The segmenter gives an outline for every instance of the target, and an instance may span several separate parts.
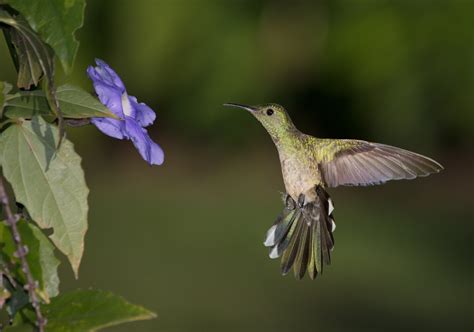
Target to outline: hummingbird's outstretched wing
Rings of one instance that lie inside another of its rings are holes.
[[[349,186],[381,184],[389,180],[408,179],[425,176],[438,172],[443,169],[442,165],[432,159],[410,151],[387,145],[357,140],[349,140],[342,139],[338,140],[321,140],[318,149],[321,161],[320,166],[327,187],[335,187],[341,185],[345,185]]]

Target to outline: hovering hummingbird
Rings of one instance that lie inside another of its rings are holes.
[[[341,186],[364,186],[384,183],[389,180],[412,179],[438,172],[443,169],[442,165],[432,159],[410,151],[387,145],[352,139],[320,139],[300,132],[295,126],[284,108],[276,104],[250,106],[232,103],[223,104],[247,110],[261,123],[270,135],[278,151],[286,193],[284,197],[285,207],[271,228],[267,232],[264,245],[270,248],[269,256],[273,259],[281,257],[281,271],[284,276],[293,268],[295,277],[300,280],[307,271],[311,279],[322,273],[324,265],[329,265],[334,244],[333,233],[336,227],[333,214],[334,205],[325,188]]]

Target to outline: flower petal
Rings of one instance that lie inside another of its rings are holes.
[[[144,128],[142,128],[138,122],[132,118],[127,117],[125,120],[125,130],[128,138],[130,138],[144,160],[145,160],[151,165],[155,164],[160,166],[164,160],[164,155],[163,151],[160,146],[152,141],[147,132]]]
[[[134,119],[135,119],[137,111],[132,105],[129,97],[127,93],[126,92],[122,94],[121,99],[122,108],[124,116],[133,118]]]
[[[136,111],[135,116],[135,118],[142,127],[145,127],[151,125],[154,121],[156,117],[155,113],[149,106],[144,103],[138,103],[137,98],[133,96],[129,96],[129,99],[132,106]]]
[[[105,82],[110,85],[114,86],[121,90],[123,92],[125,91],[125,87],[122,81],[116,72],[104,61],[100,59],[95,59],[97,66],[95,69],[97,73],[101,78],[101,80]]]
[[[114,86],[109,84],[101,79],[101,76],[97,72],[95,68],[90,65],[87,70],[88,75],[91,79],[93,81],[93,85],[101,103],[108,107],[114,114],[121,118],[125,117],[123,114],[122,103],[122,90]]]
[[[91,121],[99,130],[105,134],[114,138],[120,139],[124,139],[125,137],[124,133],[125,125],[124,121],[108,118],[92,118]]]

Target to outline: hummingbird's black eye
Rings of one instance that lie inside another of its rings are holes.
[[[269,116],[273,115],[274,111],[274,110],[270,108],[266,110],[266,114]]]

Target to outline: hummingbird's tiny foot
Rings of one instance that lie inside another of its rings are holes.
[[[304,208],[303,207],[305,203],[305,196],[303,193],[299,195],[298,200],[298,204],[300,208]]]

